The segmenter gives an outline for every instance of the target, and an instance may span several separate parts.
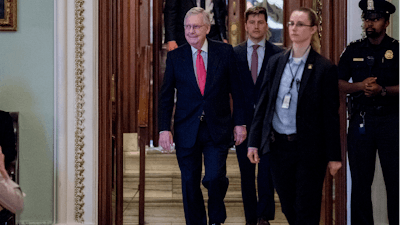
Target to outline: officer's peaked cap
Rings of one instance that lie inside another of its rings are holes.
[[[359,7],[361,8],[364,13],[368,13],[373,12],[385,14],[392,14],[396,11],[396,7],[391,3],[387,1],[383,0],[361,0],[359,3]]]

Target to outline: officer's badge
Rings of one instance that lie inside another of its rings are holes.
[[[367,3],[367,10],[375,10],[374,5],[374,1],[372,0],[368,0]]]
[[[385,53],[384,57],[387,59],[393,59],[393,51],[391,50],[387,50]]]

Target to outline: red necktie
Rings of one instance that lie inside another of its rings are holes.
[[[196,71],[197,73],[199,86],[201,94],[204,95],[205,84],[206,82],[206,71],[204,63],[203,58],[201,55],[201,50],[196,51],[198,52],[196,62]]]
[[[252,78],[254,82],[255,83],[256,83],[258,70],[258,57],[257,50],[259,46],[260,45],[253,45],[253,50],[251,58],[251,72]]]

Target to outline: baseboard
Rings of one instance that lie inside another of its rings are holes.
[[[15,224],[20,225],[53,225],[53,222],[51,221],[34,222],[31,221],[19,221],[19,222]]]
[[[75,222],[65,223],[58,223],[48,222],[50,221],[46,222],[39,222],[25,221],[21,221],[16,224],[18,225],[95,225],[95,223],[79,223]]]

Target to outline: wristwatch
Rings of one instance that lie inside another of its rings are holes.
[[[387,90],[385,86],[382,86],[381,95],[382,96],[386,96],[387,92]]]

